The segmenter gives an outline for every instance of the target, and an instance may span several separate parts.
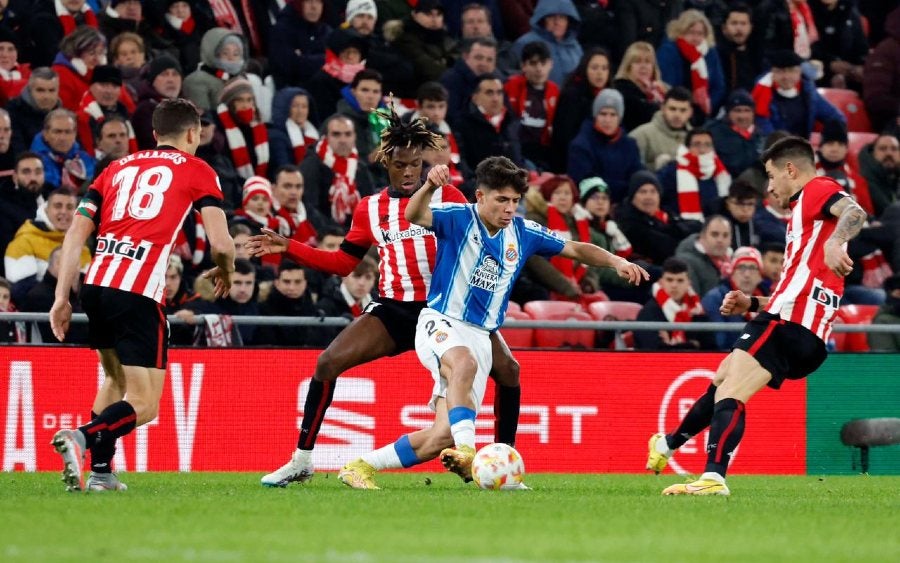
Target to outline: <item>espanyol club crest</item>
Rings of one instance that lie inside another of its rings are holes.
[[[441,331],[437,331],[435,335],[435,341],[439,344],[443,342],[448,338],[448,334],[445,332]]]
[[[663,433],[674,430],[696,400],[704,394],[714,378],[715,372],[705,369],[693,369],[683,373],[673,380],[667,389],[660,406],[658,415],[657,432]],[[698,475],[703,472],[706,460],[706,446],[708,439],[708,429],[690,439],[669,459],[668,465],[676,474],[689,474]],[[732,461],[737,454],[739,450],[735,450],[732,455]]]
[[[505,261],[509,262],[513,262],[517,261],[518,257],[519,256],[515,246],[512,244],[510,244],[505,251],[504,256]]]

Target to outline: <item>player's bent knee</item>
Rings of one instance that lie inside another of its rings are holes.
[[[518,387],[520,384],[519,378],[520,374],[520,364],[514,359],[510,358],[509,362],[504,362],[499,364],[495,363],[490,375],[498,384],[508,387]]]
[[[345,362],[342,362],[340,357],[336,357],[327,349],[321,353],[317,359],[316,368],[314,378],[320,381],[333,381],[337,379],[345,369],[349,369],[349,366],[345,368]]]

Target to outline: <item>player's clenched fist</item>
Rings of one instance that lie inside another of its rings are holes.
[[[431,186],[438,187],[443,186],[450,183],[450,175],[449,168],[445,165],[436,165],[429,170],[426,178],[426,182],[431,184]]]

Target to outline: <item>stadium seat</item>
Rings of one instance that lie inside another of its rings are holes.
[[[528,348],[533,346],[534,332],[534,328],[515,328],[505,327],[500,331],[505,341],[509,347],[520,348]],[[520,309],[516,310],[509,308],[506,314],[506,318],[510,319],[527,320],[532,320],[531,316]]]
[[[581,320],[592,321],[593,319],[582,307],[579,303],[564,301],[530,301],[524,305],[524,312],[528,313],[534,320]],[[574,329],[534,329],[535,346],[547,348],[573,347],[592,348],[594,344],[595,331],[591,329],[582,330]]]
[[[512,311],[521,312],[522,310],[521,306],[517,302],[509,300],[507,307],[507,313],[508,313]]]
[[[857,92],[848,89],[830,88],[818,88],[818,93],[844,114],[847,120],[847,127],[848,131],[857,132],[872,132],[872,128],[871,123],[863,102]]]
[[[847,324],[871,324],[872,319],[879,309],[879,305],[845,305],[838,308],[837,318]],[[835,335],[843,338],[835,338],[836,350],[840,351],[855,352],[864,352],[869,351],[866,333],[843,333],[845,334]]]
[[[603,291],[599,290],[592,293],[587,293],[582,295],[580,301],[581,306],[586,310],[592,303],[609,301],[609,298]]]
[[[848,135],[848,149],[847,162],[855,171],[859,172],[858,156],[859,152],[863,150],[865,146],[875,141],[878,136],[877,133],[855,132],[850,132]]]
[[[605,302],[596,302],[591,304],[588,309],[593,319],[601,321],[606,320],[629,321],[635,320],[642,307],[639,303],[623,301],[607,301]],[[633,349],[634,343],[633,331],[616,331],[616,336],[610,344],[611,349]],[[601,333],[600,340],[603,338]]]

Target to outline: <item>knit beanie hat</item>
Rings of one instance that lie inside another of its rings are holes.
[[[755,102],[749,93],[743,89],[736,89],[728,95],[725,104],[725,109],[727,113],[737,107],[746,106],[751,108],[755,108]]]
[[[647,184],[652,184],[661,195],[662,193],[661,185],[657,177],[654,173],[647,170],[640,170],[634,173],[633,173],[629,180],[627,200],[631,200],[640,187]]]
[[[123,81],[121,70],[117,67],[110,65],[98,65],[93,70],[90,82],[91,84],[98,83],[108,83],[121,86]]]
[[[345,21],[349,22],[356,16],[362,14],[368,14],[372,16],[377,20],[378,16],[377,6],[373,0],[348,0],[345,11]]]
[[[607,88],[600,91],[596,96],[592,105],[592,116],[596,117],[599,112],[605,108],[611,108],[615,110],[620,119],[624,117],[624,100],[620,92],[614,89]]]
[[[152,60],[147,67],[146,74],[147,81],[151,83],[154,81],[157,76],[166,70],[173,69],[177,71],[179,75],[183,75],[183,71],[179,62],[174,58],[168,55],[160,55]]]
[[[264,177],[258,176],[252,176],[244,182],[242,197],[242,207],[246,207],[246,206],[250,199],[256,195],[261,194],[265,195],[272,204],[273,198],[270,181]]]
[[[846,127],[842,121],[836,120],[832,120],[825,123],[821,135],[820,145],[831,142],[839,142],[845,145],[848,145],[848,135]]]
[[[595,193],[599,192],[609,194],[609,188],[607,183],[600,176],[586,177],[579,183],[580,201],[582,205]]]
[[[743,246],[736,249],[732,255],[731,264],[731,269],[732,273],[741,263],[750,263],[756,265],[758,269],[762,270],[762,257],[760,252],[756,248],[748,246]]]
[[[247,93],[253,93],[252,86],[250,82],[246,78],[240,77],[236,77],[236,78],[229,80],[224,86],[219,95],[219,102],[228,105],[236,96]]]

